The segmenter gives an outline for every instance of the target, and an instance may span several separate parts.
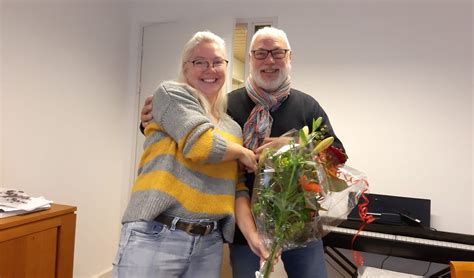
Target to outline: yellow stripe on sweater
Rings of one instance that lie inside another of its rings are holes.
[[[144,135],[147,136],[151,134],[153,132],[157,130],[163,130],[158,123],[154,122],[150,122],[144,129]]]
[[[156,171],[139,176],[131,192],[135,192],[143,190],[159,190],[172,196],[187,210],[193,213],[231,214],[234,214],[234,196],[221,194],[215,195],[203,193],[190,187],[184,183],[180,181],[174,176],[167,172],[163,171]]]
[[[187,157],[191,160],[197,161],[197,162],[205,160],[208,158],[211,151],[214,134],[213,129],[209,129],[202,133],[196,140],[187,153]],[[184,146],[184,141],[188,138],[183,138],[178,144],[181,150]],[[186,136],[189,137],[191,133]]]
[[[247,191],[249,190],[245,184],[246,183],[238,183],[236,186],[236,192],[243,191]]]
[[[206,164],[196,163],[184,157],[182,150],[182,145],[178,146],[174,140],[170,137],[166,137],[161,140],[153,144],[146,149],[143,154],[138,167],[143,167],[148,162],[152,160],[159,155],[173,155],[177,161],[191,170],[216,178],[229,179],[236,179],[237,171],[237,166],[236,161],[221,162],[216,164]],[[242,139],[236,137],[229,133],[217,129],[216,132],[222,135],[226,140],[241,144],[242,144]],[[159,128],[157,124],[153,122],[154,128]],[[152,134],[149,131],[147,135]],[[181,146],[181,150],[177,149]],[[147,128],[151,125],[151,123]]]
[[[189,160],[185,158],[181,151],[176,150],[178,147],[173,139],[169,137],[165,137],[165,138],[155,143],[146,149],[142,156],[139,167],[143,167],[146,163],[150,161],[159,155],[172,155],[176,161],[183,165],[187,168],[193,171],[198,172],[211,177],[232,180],[237,179],[237,164],[235,160],[213,164],[203,164],[194,162]]]

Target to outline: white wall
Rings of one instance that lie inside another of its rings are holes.
[[[132,130],[134,117],[128,82],[129,71],[129,24],[126,7],[119,5],[70,2],[62,4],[47,3],[5,2],[2,8],[2,89],[3,95],[2,104],[1,185],[22,189],[34,196],[42,195],[56,202],[78,206],[74,271],[75,277],[89,277],[110,267],[117,248],[123,199],[122,191],[129,186]]]
[[[472,16],[470,4],[413,2],[403,4],[392,2],[387,3],[351,4],[320,4],[316,10],[310,7],[291,10],[279,19],[280,26],[288,32],[294,51],[293,70],[294,84],[319,100],[331,117],[332,123],[345,145],[350,157],[349,164],[366,172],[373,192],[432,199],[432,226],[441,230],[473,233],[472,164]],[[312,26],[309,35],[298,32],[303,26]]]
[[[2,158],[3,148],[3,103],[4,105],[3,96],[3,70],[4,66],[3,59],[3,21],[4,20],[0,20],[0,186],[4,185],[3,184],[3,156]],[[0,14],[4,14],[2,13],[3,9],[3,6],[0,1]],[[2,18],[3,19],[3,15]]]
[[[295,87],[313,95],[326,109],[338,134],[344,142],[350,156],[349,164],[367,172],[373,192],[427,198],[432,200],[433,224],[438,229],[474,234],[472,142],[473,117],[472,112],[472,2],[392,1],[367,1],[354,4],[350,1],[307,3],[267,2],[263,3],[165,4],[136,1],[121,5],[106,1],[96,4],[89,1],[71,1],[64,3],[2,1],[2,75],[0,184],[20,187],[33,195],[44,195],[54,201],[78,206],[75,263],[75,277],[90,277],[108,269],[116,251],[121,214],[128,201],[133,166],[132,155],[136,125],[136,92],[140,29],[143,24],[183,18],[187,15],[211,16],[217,12],[222,16],[247,17],[278,17],[279,26],[287,31],[293,48],[293,81]]]
[[[193,15],[210,16],[215,10],[219,10],[219,15],[241,17],[278,17],[278,26],[287,31],[293,50],[293,86],[314,96],[323,106],[330,116],[332,123],[345,145],[350,157],[349,164],[364,171],[368,174],[372,192],[432,199],[432,226],[441,230],[474,233],[473,193],[472,158],[472,1],[360,1],[356,3],[349,1],[321,1],[317,3],[252,3],[252,9],[248,9],[248,4],[214,4],[212,11],[202,4],[149,4],[135,5],[131,22],[151,22],[171,18],[178,19],[192,9]]]

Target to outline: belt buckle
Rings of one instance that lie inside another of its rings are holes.
[[[194,227],[192,223],[187,223],[187,225],[185,227],[184,231],[190,235],[195,235],[197,234],[193,232],[193,229]]]
[[[206,231],[205,229],[204,235],[207,235],[211,233],[213,229],[212,224],[211,226],[212,222],[211,224],[207,224],[206,227]]]
[[[186,225],[185,232],[188,233],[190,235],[204,235],[204,236],[209,234],[213,231],[213,227],[212,223],[205,225],[206,226],[196,223],[189,223]],[[205,231],[203,233],[195,232],[194,229],[196,226],[199,227],[205,227]]]

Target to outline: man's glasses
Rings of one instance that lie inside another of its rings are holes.
[[[213,68],[222,68],[228,65],[228,60],[223,59],[215,60],[212,63],[204,59],[198,59],[191,61],[186,61],[192,63],[194,68],[202,70],[205,70],[209,68],[211,64]]]
[[[272,56],[274,59],[282,59],[286,57],[286,53],[290,51],[290,49],[280,49],[268,50],[262,49],[259,49],[255,50],[251,50],[251,54],[252,53],[254,58],[258,60],[265,60],[270,52]]]

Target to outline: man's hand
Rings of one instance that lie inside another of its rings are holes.
[[[145,127],[153,120],[152,110],[153,106],[152,102],[153,98],[153,95],[149,95],[145,100],[145,102],[141,112],[141,122],[144,128]]]
[[[266,138],[265,138],[261,146],[256,149],[255,152],[257,154],[258,158],[265,148],[269,148],[278,149],[285,145],[289,144],[289,143],[292,138],[290,137],[268,137]]]

